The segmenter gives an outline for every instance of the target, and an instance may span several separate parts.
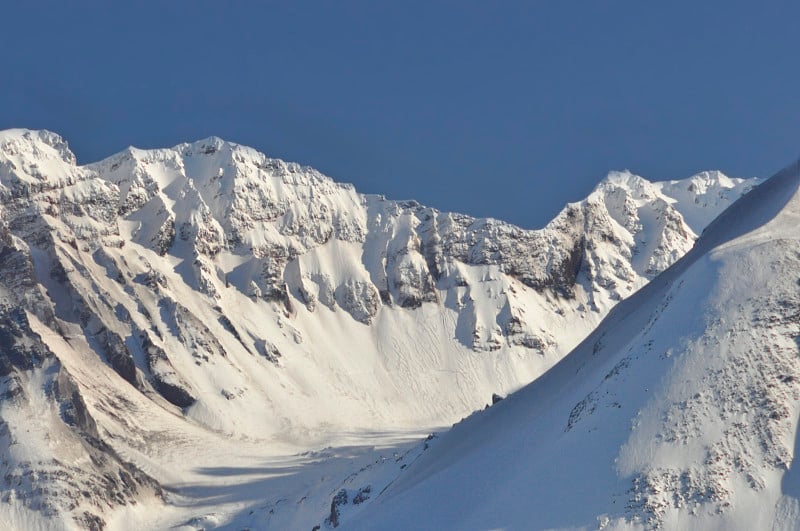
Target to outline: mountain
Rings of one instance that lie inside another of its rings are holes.
[[[355,515],[346,528],[561,529],[797,529],[800,525],[800,479],[794,463],[800,407],[800,292],[797,285],[800,278],[800,164],[794,164],[740,199],[708,227],[694,249],[632,297],[619,304],[588,338],[542,377],[496,405],[465,420],[437,438],[370,506]]]
[[[282,495],[261,506],[257,516],[274,515],[282,500],[294,500],[296,509],[278,511],[273,527],[315,520],[320,503],[331,504],[328,492],[355,463],[381,458],[386,438],[401,438],[450,423],[540,376],[583,339],[612,308],[687,253],[708,222],[757,183],[708,171],[682,181],[652,183],[627,172],[611,173],[585,200],[569,205],[542,230],[525,230],[499,221],[437,211],[416,203],[363,195],[308,168],[266,157],[252,149],[213,138],[160,150],[130,149],[97,163],[80,166],[62,138],[47,131],[12,130],[0,132],[0,436],[3,440],[0,467],[5,484],[0,522],[10,527],[94,528],[167,527],[186,518],[187,526],[210,527],[266,499],[281,470],[290,469]],[[364,445],[366,440],[377,447],[342,455],[322,445]],[[404,442],[396,464],[420,451]],[[390,477],[394,472],[364,462],[363,467]],[[322,481],[305,465],[320,462]],[[208,519],[191,519],[202,507]]]

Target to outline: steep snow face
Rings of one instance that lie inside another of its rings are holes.
[[[251,149],[214,138],[161,150],[130,149],[95,164],[78,166],[61,137],[45,131],[0,131],[0,335],[0,370],[4,395],[2,419],[8,449],[2,458],[3,478],[22,478],[31,471],[51,482],[35,496],[9,497],[9,512],[0,514],[0,522],[15,528],[40,516],[71,519],[88,528],[116,513],[150,526],[146,510],[136,512],[130,503],[161,503],[160,483],[178,489],[192,473],[179,452],[193,452],[200,467],[235,461],[244,447],[254,455],[279,448],[310,448],[356,434],[415,430],[447,424],[539,376],[589,333],[611,307],[674,262],[691,247],[704,223],[756,183],[710,173],[671,183],[651,183],[628,173],[611,174],[585,201],[568,205],[544,230],[525,230],[499,221],[437,211],[412,202],[363,195],[308,168],[269,158]],[[107,475],[122,479],[122,485],[108,484],[109,500],[95,496]],[[50,493],[75,491],[76,485],[90,494],[77,499]]]
[[[800,402],[800,293],[797,286],[800,275],[800,165],[796,164],[756,188],[713,222],[690,253],[634,296],[618,305],[591,335],[542,378],[485,411],[477,413],[440,437],[367,508],[355,511],[346,528],[387,528],[540,529],[544,528],[795,529],[800,525],[800,489],[795,463]]]

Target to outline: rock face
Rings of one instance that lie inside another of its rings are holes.
[[[157,482],[120,457],[116,447],[140,453],[136,437],[109,439],[109,433],[135,433],[152,438],[141,412],[151,408],[229,436],[302,438],[325,429],[352,429],[353,418],[372,429],[446,424],[485,404],[485,396],[515,389],[541,374],[587,334],[611,308],[686,253],[709,221],[756,183],[709,172],[681,181],[654,184],[629,173],[611,173],[586,200],[568,205],[545,229],[527,230],[495,220],[441,212],[415,203],[363,195],[306,167],[269,158],[249,148],[213,138],[160,150],[129,149],[95,164],[80,167],[60,136],[44,131],[0,131],[0,367],[4,397],[1,415],[9,449],[3,456],[3,475],[18,479],[47,461],[52,485],[31,510],[67,514],[82,526],[101,526],[104,518],[97,497],[106,489],[105,507],[122,506],[160,493]],[[62,472],[58,450],[47,445],[42,433],[21,436],[22,419],[43,403],[56,412],[46,429],[66,430],[77,449],[93,463],[81,477]],[[53,504],[49,494],[74,488],[85,486],[90,495]],[[13,442],[44,448],[36,457],[18,457]],[[91,387],[94,372],[114,383],[105,395]]]

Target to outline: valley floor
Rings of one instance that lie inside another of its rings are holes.
[[[343,489],[348,493],[347,502],[338,508],[338,514],[358,512],[359,501],[353,502],[360,492],[363,500],[377,495],[409,464],[422,452],[425,446],[419,441],[426,434],[412,432],[408,433],[378,433],[348,434],[331,440],[331,444],[324,449],[281,454],[272,452],[267,442],[220,441],[214,446],[196,445],[178,449],[165,448],[153,457],[171,464],[174,478],[162,483],[167,492],[165,507],[140,505],[121,512],[109,524],[109,529],[254,529],[312,529],[315,525],[329,526],[333,499]]]

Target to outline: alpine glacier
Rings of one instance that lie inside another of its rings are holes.
[[[757,179],[732,179],[718,172],[705,172],[681,181],[651,182],[628,172],[610,173],[583,202],[569,204],[542,230],[525,230],[500,221],[442,212],[415,203],[363,195],[306,167],[269,158],[255,150],[215,138],[158,150],[129,149],[94,164],[78,165],[62,137],[47,131],[9,130],[0,133],[0,427],[3,491],[0,524],[12,528],[106,528],[250,526],[255,529],[339,524],[336,494],[361,471],[373,477],[374,486],[353,494],[366,503],[414,459],[432,459],[424,447],[445,448],[445,440],[416,445],[413,438],[452,423],[543,375],[593,330],[613,307],[678,261],[717,215],[758,183]],[[531,412],[556,399],[540,397]]]

